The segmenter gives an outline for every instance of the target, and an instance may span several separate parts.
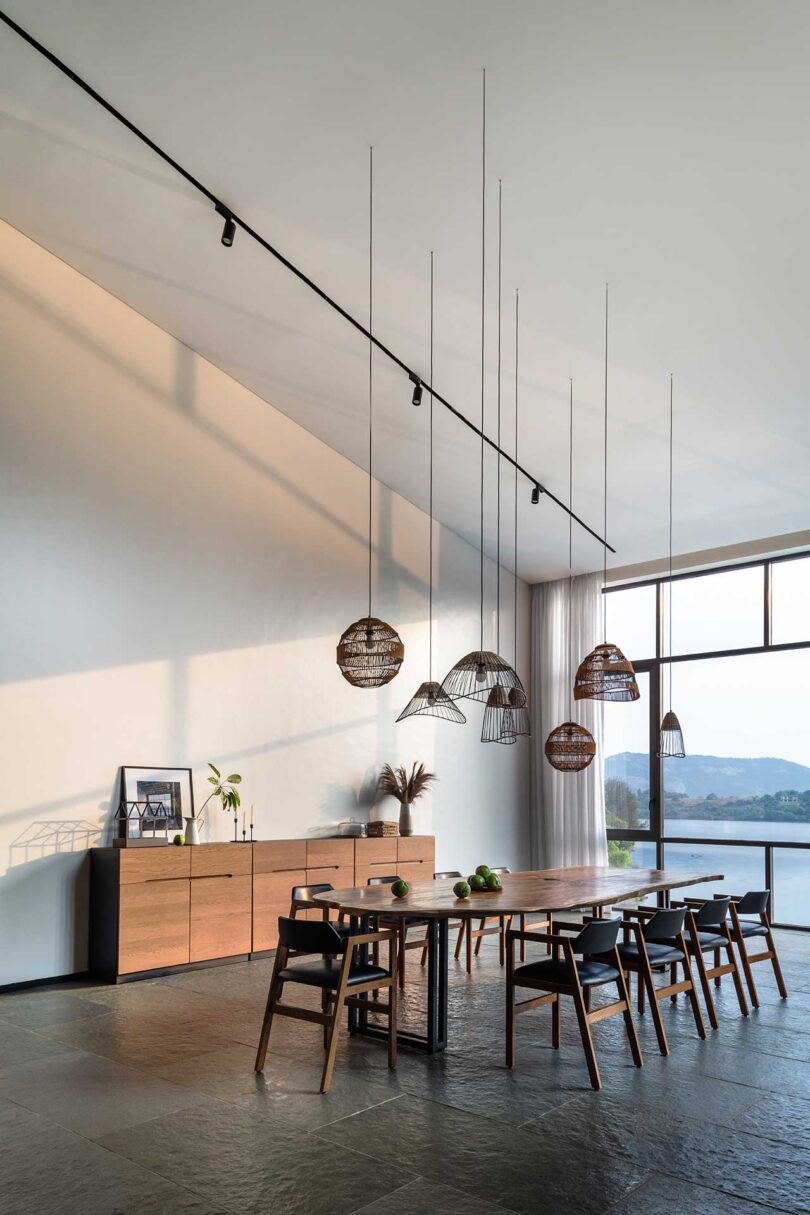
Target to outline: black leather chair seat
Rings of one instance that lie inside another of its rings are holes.
[[[653,966],[679,962],[683,960],[682,952],[668,943],[654,942],[646,942],[646,951],[650,962]],[[626,944],[619,944],[618,949],[621,960],[630,964],[639,964],[639,950],[636,942],[630,942]]]
[[[519,966],[515,971],[515,981],[519,986],[521,979],[542,983],[546,981],[558,984],[565,984],[570,982],[569,968],[564,961],[559,959],[547,959]],[[615,981],[620,977],[616,968],[605,963],[588,960],[577,960],[576,965],[581,986],[593,986]]]
[[[726,947],[728,943],[725,936],[705,931],[698,931],[698,937],[702,950],[716,949]]]
[[[768,930],[761,922],[750,922],[740,921],[740,926],[743,937],[766,936]]]
[[[338,985],[341,963],[327,960],[286,967],[280,972],[278,977],[285,982],[296,982],[321,988],[336,989]],[[371,965],[362,965],[358,963],[351,966],[348,979],[349,986],[376,980],[386,979],[390,977],[389,971],[383,968]]]

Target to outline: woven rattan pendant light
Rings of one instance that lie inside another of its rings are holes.
[[[615,702],[628,702],[637,700],[640,694],[632,665],[616,644],[608,642],[605,635],[605,641],[596,647],[581,663],[576,673],[574,684],[574,700],[591,699]],[[607,283],[605,293],[605,351],[604,396],[604,535],[605,542],[607,537],[608,414],[608,341],[609,297]],[[603,591],[606,584],[607,548],[604,544]],[[603,616],[606,631],[606,615],[603,593]]]
[[[484,650],[483,642],[484,628],[484,462],[485,442],[484,438],[485,348],[485,289],[486,243],[485,239],[486,197],[486,71],[483,75],[482,167],[482,234],[481,257],[481,433],[480,456],[480,648],[463,656],[450,670],[441,685],[449,697],[454,700],[463,698],[487,700],[492,689],[498,684],[505,688],[522,687],[519,678],[511,666],[496,653]]]
[[[429,672],[429,680],[420,684],[415,694],[396,720],[400,722],[411,716],[430,716],[459,723],[466,723],[466,717],[437,681],[433,681],[432,654],[433,551],[433,438],[434,404],[432,388],[434,376],[434,256],[431,250],[430,259],[430,368],[429,447]]]
[[[669,569],[668,592],[669,636],[669,708],[664,715],[660,727],[658,757],[669,758],[682,758],[686,755],[682,731],[678,718],[672,708],[672,696],[674,665],[672,661],[673,648],[672,643],[673,630],[672,623],[672,591],[673,507],[673,377],[671,373],[670,379],[669,482]]]
[[[368,363],[369,429],[368,457],[369,465],[368,509],[368,615],[356,621],[343,632],[337,647],[337,663],[345,679],[355,687],[374,688],[387,684],[397,675],[404,657],[404,646],[397,632],[385,622],[372,616],[372,501],[373,479],[373,344],[370,339]],[[369,334],[372,332],[373,310],[373,149],[369,148]]]
[[[596,745],[593,737],[587,729],[571,719],[551,731],[545,743],[544,753],[551,766],[560,771],[567,772],[582,771],[590,765],[596,752]],[[573,690],[570,677],[572,648],[571,619],[573,568],[572,555],[572,517],[569,513],[567,630],[566,635],[566,679],[570,699]],[[573,509],[573,380],[569,380],[569,510]],[[569,703],[569,712],[573,717],[573,703]]]

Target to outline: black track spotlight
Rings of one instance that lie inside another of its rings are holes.
[[[531,499],[532,506],[539,504],[540,496],[540,485],[535,484],[532,490]]]
[[[215,208],[217,213],[224,218],[224,224],[221,239],[221,244],[229,249],[233,244],[236,230],[236,226],[231,213],[219,205]]]
[[[416,407],[420,406],[422,402],[423,388],[421,380],[417,377],[411,377],[414,387],[412,399],[412,405]]]

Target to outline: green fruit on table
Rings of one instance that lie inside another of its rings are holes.
[[[408,883],[400,879],[392,884],[391,889],[393,895],[398,898],[404,898],[409,892],[409,887]]]
[[[173,844],[177,846],[183,846],[185,843],[184,835],[180,834],[176,834],[173,839]]]
[[[476,874],[486,879],[490,873],[490,869],[487,865],[483,864],[476,867]]]
[[[468,883],[472,890],[479,891],[486,889],[486,878],[476,872],[468,877]]]
[[[486,885],[489,890],[494,891],[502,890],[502,883],[500,877],[496,874],[490,872],[486,880]]]
[[[457,898],[462,899],[468,898],[471,892],[471,888],[468,882],[461,880],[456,883],[453,888],[453,892]]]

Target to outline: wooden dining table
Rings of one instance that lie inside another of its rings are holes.
[[[427,923],[427,997],[425,1033],[403,1029],[398,1030],[399,1043],[433,1053],[445,1050],[448,1042],[448,923],[450,919],[524,916],[585,910],[597,914],[618,902],[650,894],[663,894],[665,903],[671,889],[724,879],[722,873],[600,866],[580,866],[567,868],[517,872],[501,875],[502,889],[471,894],[467,899],[458,899],[452,890],[459,878],[414,882],[404,897],[394,897],[389,886],[375,885],[327,892],[313,896],[316,903],[338,909],[350,918],[353,930],[361,933],[375,917],[393,918],[412,917]],[[369,1020],[369,1013],[351,1007],[349,1014],[350,1033],[379,1038],[387,1037],[387,1030]]]

